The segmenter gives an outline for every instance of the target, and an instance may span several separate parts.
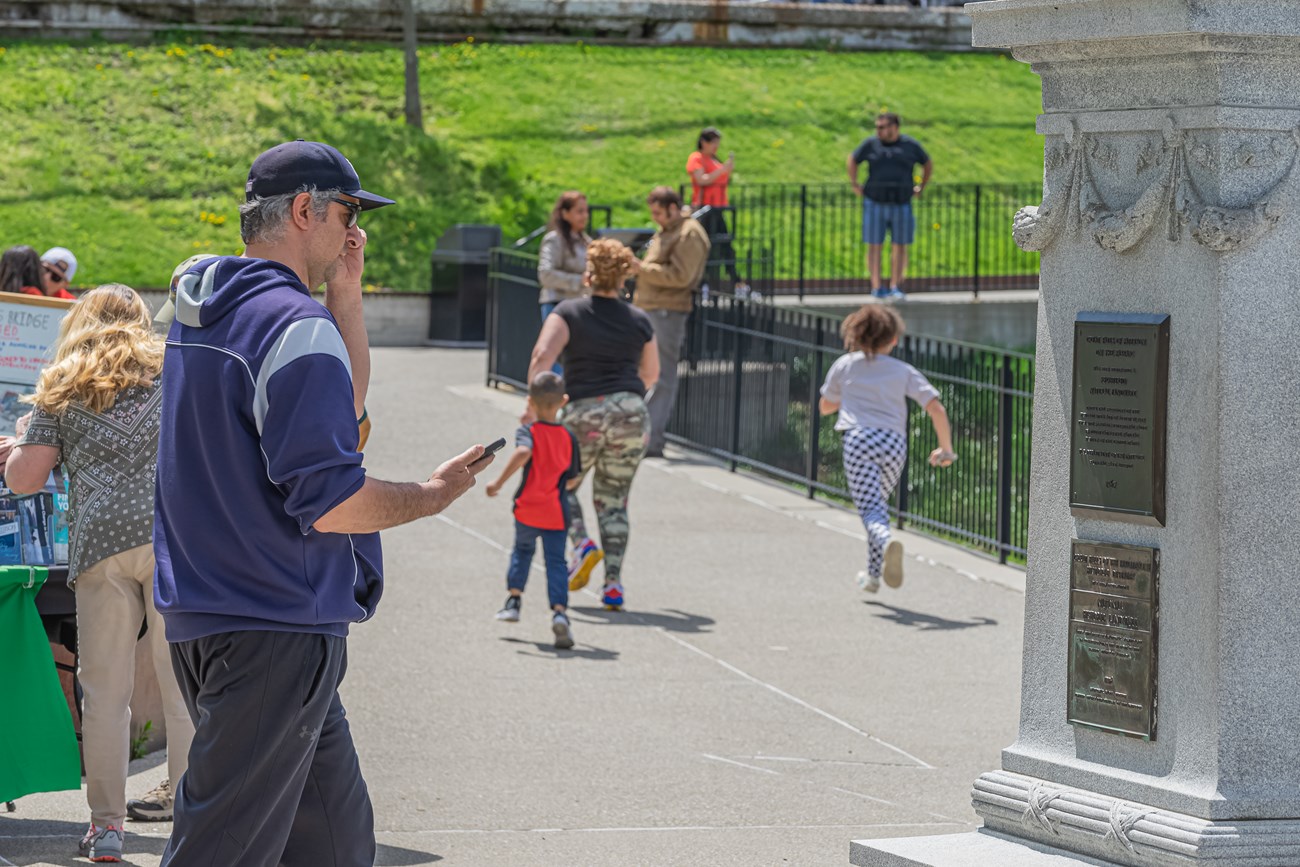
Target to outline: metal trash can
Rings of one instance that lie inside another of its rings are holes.
[[[432,255],[431,308],[429,340],[438,344],[466,346],[484,346],[486,339],[486,317],[489,287],[490,250],[502,244],[502,227],[494,225],[456,224],[442,234]]]

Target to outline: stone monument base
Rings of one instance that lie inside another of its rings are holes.
[[[852,841],[850,849],[850,863],[856,867],[1086,867],[1115,867],[1114,862],[1103,861],[1016,839],[982,829],[973,833],[880,840]]]

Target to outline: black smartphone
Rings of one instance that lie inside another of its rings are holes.
[[[472,465],[480,463],[485,460],[503,448],[507,442],[505,438],[500,438],[485,447],[484,454],[470,464]]]

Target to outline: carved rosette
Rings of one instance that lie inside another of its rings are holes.
[[[1065,786],[1012,772],[996,771],[984,774],[975,784],[971,801],[988,829],[1130,867],[1144,867],[1148,865],[1249,864],[1264,867],[1294,867],[1300,863],[1300,820],[1212,821]]]
[[[1197,242],[1218,253],[1240,250],[1269,232],[1294,203],[1295,166],[1300,156],[1300,129],[1289,134],[1263,133],[1242,135],[1232,148],[1175,128],[1171,119],[1162,133],[1142,138],[1133,159],[1136,179],[1147,183],[1131,206],[1120,208],[1110,206],[1099,191],[1096,172],[1103,171],[1113,178],[1121,169],[1120,147],[1097,134],[1080,134],[1073,126],[1061,141],[1050,143],[1046,151],[1047,191],[1041,206],[1021,208],[1013,220],[1013,239],[1022,250],[1042,252],[1068,231],[1085,229],[1103,249],[1121,253],[1132,249],[1162,224],[1168,241],[1179,242],[1186,227]],[[1212,172],[1220,169],[1276,171],[1276,167],[1285,166],[1279,178],[1257,202],[1237,208],[1207,202],[1198,187],[1193,165]]]

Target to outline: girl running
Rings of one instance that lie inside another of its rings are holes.
[[[857,574],[858,585],[866,592],[877,592],[882,578],[892,589],[900,586],[903,579],[903,543],[890,537],[887,501],[898,482],[906,460],[908,397],[922,406],[930,417],[940,445],[929,456],[930,465],[948,467],[958,456],[953,452],[948,416],[937,391],[915,367],[888,355],[897,345],[904,328],[902,318],[889,306],[869,303],[845,318],[841,330],[847,354],[837,359],[828,372],[821,391],[820,410],[823,415],[839,412],[835,428],[843,433],[842,452],[845,471],[852,497],[867,530],[869,548],[868,569]]]

